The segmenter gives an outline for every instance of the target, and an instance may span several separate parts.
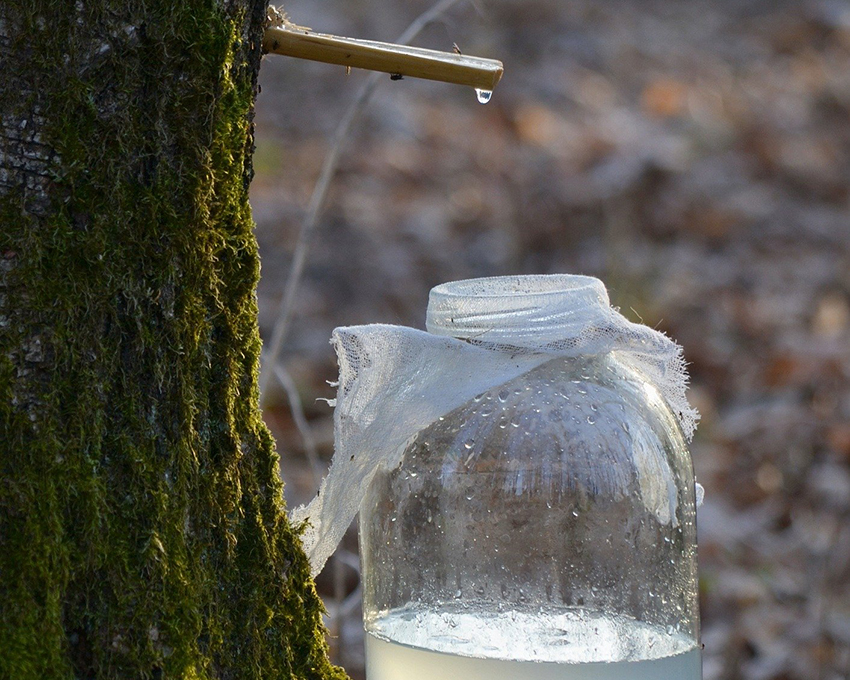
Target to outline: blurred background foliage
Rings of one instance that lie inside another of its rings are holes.
[[[683,345],[692,373],[691,399],[704,416],[692,450],[698,478],[707,490],[699,518],[705,680],[834,680],[850,678],[850,2],[839,0],[521,0],[480,0],[460,4],[422,33],[416,45],[502,59],[507,71],[490,104],[479,105],[472,90],[418,80],[383,81],[346,141],[342,161],[313,240],[290,334],[281,359],[302,401],[311,434],[323,462],[332,454],[331,408],[316,398],[332,398],[337,366],[327,339],[335,325],[381,322],[423,327],[428,289],[445,280],[512,273],[579,273],[601,277],[624,315],[666,332]],[[271,333],[303,214],[336,124],[368,75],[363,72],[272,56],[262,65],[252,200],[264,267],[259,292],[261,331]],[[285,7],[296,23],[348,36],[392,41],[430,1],[289,0]],[[357,601],[356,535],[350,534],[341,560],[319,579],[330,610],[334,653],[355,678],[362,677],[362,639]],[[289,506],[308,500],[318,488],[286,395],[281,389],[269,395],[266,418],[278,438]]]

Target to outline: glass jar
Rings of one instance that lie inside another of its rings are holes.
[[[409,440],[398,465],[375,474],[359,510],[368,680],[472,679],[521,678],[663,679],[692,680],[701,678],[696,550],[695,487],[691,461],[680,424],[659,392],[634,365],[611,352],[582,356],[556,355],[526,372],[481,393],[432,422]]]

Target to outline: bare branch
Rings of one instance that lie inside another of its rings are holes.
[[[307,254],[320,212],[324,205],[330,184],[337,169],[340,155],[353,123],[365,106],[382,76],[373,72],[345,113],[337,128],[303,219],[290,270],[267,351],[264,358],[264,366],[260,378],[260,405],[265,404],[270,380],[290,328],[295,300],[305,267]],[[427,26],[461,0],[442,0],[413,21],[395,42],[406,45],[412,40]]]

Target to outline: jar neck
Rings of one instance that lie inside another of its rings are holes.
[[[604,284],[596,278],[576,275],[559,274],[495,277],[465,280],[447,283],[433,288],[430,294],[425,328],[432,334],[460,339],[529,349],[544,348],[555,343],[561,344],[570,338],[576,338],[587,329],[598,325],[610,312],[610,303]]]

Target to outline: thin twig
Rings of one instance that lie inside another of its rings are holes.
[[[278,359],[288,333],[298,289],[304,270],[308,249],[331,182],[336,171],[343,146],[355,119],[365,106],[375,89],[381,77],[381,73],[372,73],[344,115],[336,130],[328,153],[325,159],[303,220],[283,296],[281,300],[271,340],[265,353],[260,379],[260,406],[265,403],[272,374],[276,376],[287,393],[295,422],[304,441],[307,453],[310,458],[310,464],[316,476],[319,465],[311,432],[304,416],[297,390],[287,372],[279,367]],[[343,602],[344,588],[342,569],[345,559],[334,557],[335,597],[340,606],[334,607],[330,613],[329,630],[336,631],[337,637],[332,637],[331,643],[341,655],[340,636],[342,630],[342,619],[355,608],[360,598],[360,587]],[[441,0],[411,23],[397,41],[400,45],[408,43],[424,28],[461,0]],[[321,475],[315,481],[317,488]]]
[[[344,631],[344,627],[343,623],[344,617],[341,607],[337,606],[334,610],[331,620],[331,624],[329,628],[331,635],[336,641],[336,652],[334,662],[344,667],[345,660],[343,657],[345,648]],[[336,558],[333,561],[333,594],[335,603],[342,603],[345,598],[345,566],[340,559]]]
[[[265,352],[264,369],[260,376],[260,405],[265,404],[269,383],[275,366],[289,331],[296,296],[305,267],[307,254],[319,214],[324,204],[330,184],[336,171],[343,146],[354,121],[370,98],[381,77],[380,73],[372,73],[352,103],[346,111],[336,130],[306,211],[301,227],[286,285],[280,304],[271,339]],[[442,0],[413,21],[396,42],[400,44],[407,44],[413,39],[428,25],[461,0]]]
[[[314,484],[317,488],[323,476],[323,470],[320,463],[313,434],[305,415],[302,402],[296,386],[292,378],[283,366],[276,363],[273,368],[276,377],[287,395],[294,422],[301,436],[306,454],[311,468]]]

